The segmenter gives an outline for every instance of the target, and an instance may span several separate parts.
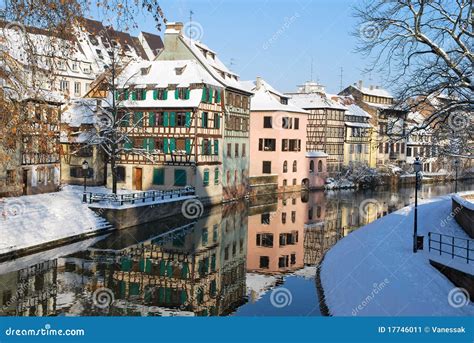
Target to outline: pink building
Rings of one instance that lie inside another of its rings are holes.
[[[320,152],[306,152],[308,112],[292,104],[289,96],[280,93],[258,76],[256,81],[243,82],[244,86],[254,93],[251,102],[250,129],[250,184],[253,195],[258,194],[279,192],[298,191],[303,188],[308,189],[323,188],[326,176],[326,163],[327,155]]]

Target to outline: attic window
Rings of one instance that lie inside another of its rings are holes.
[[[175,70],[176,75],[182,75],[186,67],[186,65],[182,67],[176,67]]]
[[[287,98],[283,98],[282,96],[281,100],[281,104],[288,105],[288,99]]]
[[[95,36],[91,35],[89,35],[89,39],[92,44],[92,45],[97,46],[99,44],[98,41]]]
[[[141,75],[148,75],[151,68],[151,66],[146,67],[142,68],[141,69]]]

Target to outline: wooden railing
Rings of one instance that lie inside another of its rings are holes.
[[[433,250],[439,252],[439,255],[446,254],[450,255],[452,258],[457,257],[462,259],[466,261],[466,263],[473,262],[474,260],[474,242],[468,239],[451,236],[437,233],[430,232],[428,233],[429,241],[429,251]]]
[[[91,204],[97,202],[105,202],[111,204],[116,204],[123,205],[126,203],[134,204],[138,202],[142,202],[143,203],[149,201],[163,200],[166,198],[172,199],[173,198],[178,198],[184,196],[195,195],[195,187],[186,187],[181,189],[167,190],[157,190],[133,193],[120,194],[102,193],[96,193],[90,192],[86,193],[87,197],[87,202]]]

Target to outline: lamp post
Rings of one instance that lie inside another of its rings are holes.
[[[454,161],[455,171],[455,193],[457,193],[458,189],[458,168],[460,163],[459,159],[457,159]]]
[[[85,203],[87,202],[86,189],[86,185],[87,177],[89,166],[88,162],[85,159],[82,164],[83,173],[84,179],[84,184],[83,199],[83,203]]]
[[[413,166],[415,173],[415,198],[414,219],[414,223],[413,244],[413,253],[417,253],[417,198],[419,177],[419,173],[421,170],[422,165],[420,160],[419,157],[416,157]]]

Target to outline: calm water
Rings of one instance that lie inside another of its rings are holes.
[[[69,315],[120,315],[137,316],[192,315],[205,316],[218,315],[257,316],[299,315],[320,315],[315,279],[316,266],[326,251],[340,239],[359,227],[408,204],[413,201],[413,187],[393,190],[381,189],[374,191],[343,191],[284,194],[274,198],[263,198],[250,203],[245,202],[215,207],[207,211],[197,220],[175,217],[155,223],[126,230],[0,264],[0,314],[24,316]],[[424,185],[419,197],[426,198],[453,192],[453,185],[448,183],[440,185]],[[474,183],[470,181],[459,185],[460,190],[474,189]]]

